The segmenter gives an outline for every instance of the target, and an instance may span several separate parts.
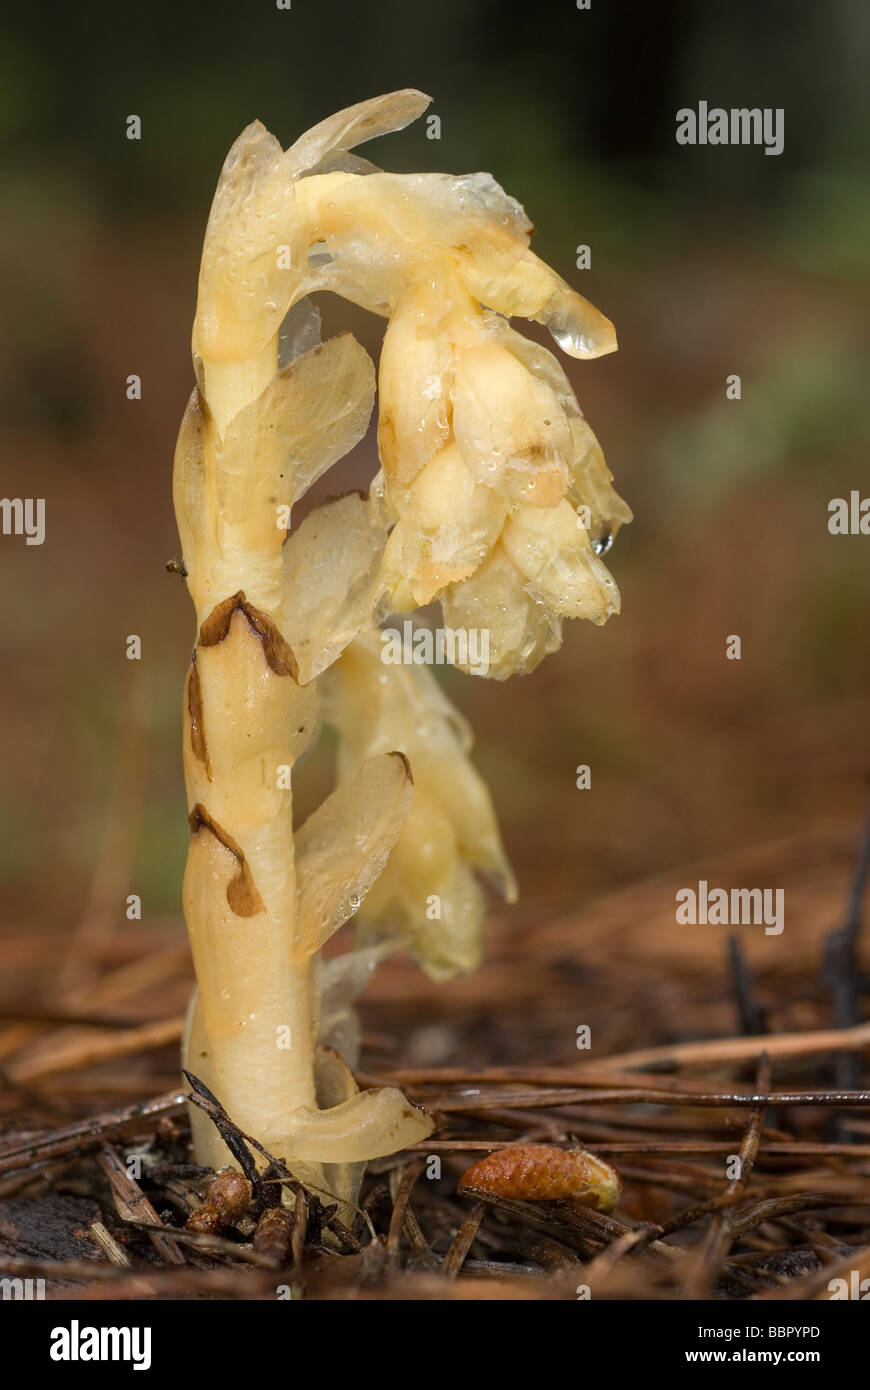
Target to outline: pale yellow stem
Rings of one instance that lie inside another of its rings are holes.
[[[239,412],[256,400],[273,378],[278,367],[278,340],[275,336],[258,355],[248,360],[226,362],[203,359],[203,392],[219,434],[223,436],[228,425]]]

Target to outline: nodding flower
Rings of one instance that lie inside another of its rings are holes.
[[[599,625],[619,609],[619,592],[600,556],[632,513],[614,491],[602,452],[554,355],[513,330],[504,317],[475,302],[450,278],[408,293],[387,328],[380,366],[380,445],[388,506],[397,518],[385,548],[382,572],[392,607],[402,612],[439,600],[447,626],[489,631],[489,674],[501,679],[529,671],[560,644],[563,617],[587,618]]]
[[[414,802],[384,869],[355,915],[357,940],[363,946],[388,938],[409,950],[432,978],[440,980],[472,971],[481,961],[485,900],[480,878],[487,879],[508,902],[516,899],[516,883],[503,849],[489,792],[470,762],[471,735],[467,725],[442,692],[433,677],[423,666],[385,664],[378,633],[355,638],[325,677],[323,716],[339,733],[339,775],[342,779],[354,766],[393,747],[408,756],[414,780]]]

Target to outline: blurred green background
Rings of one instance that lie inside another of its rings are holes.
[[[533,247],[617,323],[619,354],[568,370],[635,519],[609,557],[623,594],[623,614],[602,630],[570,624],[563,650],[530,676],[502,686],[447,673],[446,685],[477,731],[477,763],[490,783],[524,895],[585,901],[594,893],[748,843],[856,821],[864,800],[868,753],[868,538],[828,535],[827,501],[869,485],[866,395],[870,253],[870,15],[861,0],[817,4],[595,1],[587,13],[568,0],[513,9],[490,0],[363,4],[295,0],[287,12],[266,0],[234,5],[157,0],[145,6],[22,7],[5,17],[0,45],[0,127],[5,175],[0,246],[3,495],[47,499],[47,538],[42,548],[0,536],[3,762],[0,796],[0,883],[7,926],[75,925],[96,898],[136,893],[149,920],[177,916],[187,838],[179,743],[181,687],[193,634],[193,613],[181,581],[163,568],[178,551],[169,492],[174,435],[192,382],[188,345],[201,236],[222,157],[243,126],[257,116],[286,144],[332,110],[394,87],[417,86],[432,94],[442,139],[427,140],[425,121],[363,150],[391,170],[491,170],[540,228]],[[675,111],[704,99],[712,105],[785,108],[785,150],[676,146]],[[351,326],[375,355],[383,325],[335,303],[325,306],[327,327]],[[302,813],[330,784],[328,749],[305,764],[299,789]],[[374,471],[372,437],[328,486]],[[592,791],[576,791],[574,767],[592,766]],[[142,661],[125,661],[125,637],[142,636]],[[725,400],[727,374],[741,374],[742,400]],[[142,376],[142,401],[125,399],[127,374]],[[128,114],[142,117],[142,141],[124,138]],[[728,635],[742,636],[742,661],[725,660]],[[579,243],[592,247],[591,270],[574,268]]]

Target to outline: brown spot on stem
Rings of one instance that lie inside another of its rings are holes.
[[[187,686],[187,702],[190,721],[190,738],[192,750],[197,759],[204,764],[209,782],[213,780],[209,761],[204,729],[201,684],[194,651]]]
[[[385,466],[389,470],[394,469],[397,461],[397,443],[395,421],[389,410],[381,412],[378,424],[377,435],[378,444]]]
[[[404,765],[405,771],[409,781],[414,785],[414,780],[411,763],[406,754],[399,750],[392,750],[391,756],[397,757],[401,759]]]
[[[226,895],[229,906],[236,915],[243,917],[255,916],[267,910],[257,890],[245,855],[235,840],[210,816],[201,803],[197,803],[189,813],[190,834],[197,835],[203,828],[212,833],[221,845],[233,855],[237,862],[238,870],[227,885]]]
[[[216,646],[227,637],[232,619],[236,612],[242,612],[251,629],[261,640],[265,659],[271,670],[278,676],[289,675],[298,682],[298,666],[292,649],[282,635],[272,619],[248,602],[243,591],[219,603],[201,625],[198,644],[204,647]]]

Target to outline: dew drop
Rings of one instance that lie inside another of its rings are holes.
[[[547,326],[556,343],[562,350],[570,355],[581,354],[586,355],[593,351],[594,345],[592,341],[578,329],[567,325],[562,321],[551,320]]]

